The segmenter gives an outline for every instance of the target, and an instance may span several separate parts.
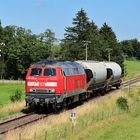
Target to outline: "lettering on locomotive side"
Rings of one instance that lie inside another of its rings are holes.
[[[39,82],[27,82],[27,86],[39,86]]]
[[[57,87],[57,82],[47,82],[46,81],[45,86]]]

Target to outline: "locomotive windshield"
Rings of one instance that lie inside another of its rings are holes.
[[[44,76],[56,76],[56,70],[53,68],[48,68],[44,69]]]
[[[40,68],[32,68],[31,71],[30,76],[41,76],[42,72],[42,69]]]

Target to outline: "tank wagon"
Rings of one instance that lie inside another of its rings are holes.
[[[112,87],[114,87],[119,88],[121,80],[120,81],[121,75],[121,68],[117,63],[113,62],[109,62],[87,61],[78,61],[74,62],[68,61],[52,61],[44,60],[34,64],[29,67],[26,77],[26,104],[31,105],[33,105],[37,107],[41,105],[46,106],[50,106],[54,108],[60,107],[64,107],[74,102],[81,101],[85,100],[85,99],[94,94],[98,93],[103,94]]]
[[[120,66],[117,63],[113,62],[106,62],[90,61],[77,61],[85,70],[85,72],[87,76],[87,91],[92,91],[92,92],[96,91],[101,93],[99,94],[103,94],[109,90],[113,87],[119,88],[120,87],[121,79],[121,75],[122,71]]]

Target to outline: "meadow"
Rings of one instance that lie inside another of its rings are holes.
[[[124,63],[126,71],[126,76],[122,79],[127,80],[132,79],[133,78],[139,75],[140,75],[140,61],[134,60],[136,61],[128,60],[130,61],[126,60]]]
[[[56,115],[50,116],[47,117],[47,119],[43,119],[32,125],[25,127],[25,129],[19,129],[9,132],[6,137],[6,140],[18,140],[20,135],[22,140],[33,139],[44,140],[45,138],[51,140],[61,139],[62,140],[86,140],[123,140],[139,140],[140,136],[140,87],[138,86],[131,87],[131,91],[129,94],[127,89],[123,90],[118,90],[113,94],[108,94],[96,100],[90,101],[78,107],[73,109],[72,111],[77,113],[77,119],[76,119],[74,127],[72,127],[72,123],[70,119],[70,112],[72,112],[68,110]],[[116,101],[118,97],[122,97],[122,96],[127,99],[128,103],[129,109],[128,111],[124,110],[122,110],[116,105]]]
[[[14,84],[16,83],[11,84],[7,83],[9,84],[5,83],[0,83],[0,119],[6,119],[7,116],[20,112],[25,108],[25,104],[24,100],[25,96],[25,85],[23,84],[18,84],[20,83]],[[14,103],[11,102],[10,97],[14,95],[16,91],[16,90],[20,90],[22,93],[22,101],[21,101]]]
[[[11,84],[7,83],[9,84],[4,83],[0,83],[0,106],[9,104],[10,102],[11,104],[10,96],[14,95],[16,90],[20,90],[22,93],[22,99],[24,99],[25,95],[25,85],[23,84]]]

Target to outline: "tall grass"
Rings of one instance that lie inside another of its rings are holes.
[[[124,63],[126,70],[127,75],[123,78],[126,80],[128,80],[133,78],[137,76],[140,76],[140,61],[133,60],[135,61],[130,60],[126,60]]]
[[[22,112],[20,111],[23,110],[25,107],[25,102],[23,101],[19,102],[17,102],[2,106],[0,106],[0,119],[6,119],[7,116],[14,114],[18,112]]]
[[[140,100],[140,88],[132,87],[131,86],[131,91],[132,92],[128,93],[127,89],[123,90],[118,90],[113,94],[109,94],[103,97],[97,98],[99,99],[93,100],[88,102],[83,105],[73,109],[72,111],[76,112],[77,114],[77,119],[74,127],[73,129],[72,124],[70,118],[70,114],[71,110],[65,111],[63,113],[50,116],[48,118],[40,120],[40,121],[36,123],[21,129],[14,130],[10,132],[6,135],[6,140],[18,140],[20,136],[22,140],[26,140],[33,139],[44,140],[47,136],[47,140],[68,139],[66,140],[77,139],[81,139],[79,140],[85,139],[85,138],[88,133],[88,131],[95,131],[93,130],[91,129],[95,129],[96,132],[96,130],[101,129],[107,125],[124,119],[127,120],[128,116],[128,114],[133,114],[131,115],[137,116],[137,114],[135,110],[139,104],[137,106],[137,102],[138,104]],[[128,99],[128,104],[130,108],[129,112],[124,111],[119,109],[116,104],[116,99],[118,99],[118,97],[124,97]]]
[[[21,132],[22,138],[23,140],[30,139],[34,139],[32,138],[36,137],[36,139],[44,139],[45,132],[47,132],[47,139],[51,140],[58,139],[69,139],[69,138],[72,134],[72,124],[70,118],[69,119],[70,113],[72,111],[66,111],[64,112],[56,115],[50,116],[46,119],[40,121],[35,124],[31,125],[26,127],[26,129],[22,129],[22,133],[20,128],[16,131],[12,131],[7,134],[6,139],[9,140],[18,140],[19,135]],[[122,95],[122,92],[118,91],[115,91],[115,94],[109,94],[105,96],[92,101],[90,101],[87,103],[72,110],[77,113],[77,117],[76,124],[73,131],[74,134],[78,133],[93,123],[99,122],[99,121],[107,119],[111,117],[111,116],[115,116],[118,114],[124,113],[124,112],[118,109],[115,102],[117,98],[121,96],[125,96],[124,94]]]

